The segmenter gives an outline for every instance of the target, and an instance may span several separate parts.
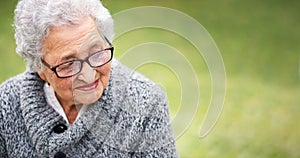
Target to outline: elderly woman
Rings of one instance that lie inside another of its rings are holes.
[[[15,36],[17,47],[17,53],[21,55],[27,63],[28,67],[25,72],[6,81],[0,86],[0,157],[131,157],[177,157],[175,143],[170,122],[167,102],[163,91],[152,82],[141,75],[127,68],[112,57],[114,48],[111,42],[113,37],[113,21],[111,15],[98,0],[19,0],[15,12]]]

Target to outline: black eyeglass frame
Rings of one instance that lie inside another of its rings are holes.
[[[102,50],[96,52],[88,56],[84,59],[78,59],[65,62],[59,64],[55,66],[51,67],[50,64],[49,64],[41,58],[41,62],[47,67],[55,73],[58,78],[68,78],[76,75],[82,71],[83,63],[84,62],[88,63],[90,67],[95,68],[101,67],[102,66],[108,63],[112,60],[113,56],[114,47],[112,45],[106,37],[104,37],[106,41],[107,41],[110,46],[109,48],[106,48]],[[71,75],[65,76],[59,76],[56,69],[60,66],[67,63],[74,62],[76,61],[79,61],[81,66],[80,65],[80,70],[76,73]],[[110,50],[111,55],[110,59],[106,62],[98,66],[92,66],[90,62],[89,63],[89,58],[94,55],[101,52],[105,51],[109,50]]]

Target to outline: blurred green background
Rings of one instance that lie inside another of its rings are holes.
[[[115,40],[114,44],[116,48],[116,57],[120,58],[125,50],[137,44],[150,41],[163,42],[174,46],[186,56],[194,67],[199,80],[199,87],[201,91],[199,109],[193,121],[184,134],[177,138],[176,142],[181,157],[240,157],[244,158],[261,157],[300,157],[299,145],[300,139],[300,106],[300,43],[300,2],[296,0],[283,1],[279,0],[265,0],[261,1],[233,0],[220,1],[214,0],[205,1],[195,0],[166,0],[162,1],[154,0],[128,0],[124,1],[110,0],[102,0],[103,4],[114,14],[125,9],[141,6],[162,6],[172,8],[183,12],[194,18],[205,27],[214,39],[221,53],[226,67],[227,79],[226,97],[222,114],[216,125],[209,135],[203,138],[199,139],[199,129],[210,100],[211,85],[209,73],[203,59],[189,43],[175,34],[162,30],[146,28],[131,32]],[[17,0],[0,1],[0,83],[9,78],[25,70],[25,64],[15,52],[15,42],[13,36],[14,32],[12,27],[13,19],[13,11]],[[168,95],[172,119],[176,113],[180,100],[180,85],[177,80],[172,80],[175,76],[170,71],[161,69],[155,65],[150,65],[139,68],[138,70],[165,88]],[[160,73],[169,75],[169,77],[160,77]]]

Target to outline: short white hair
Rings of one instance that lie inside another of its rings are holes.
[[[113,25],[113,21],[112,17],[109,12],[102,4],[99,0],[19,0],[15,10],[14,24],[15,32],[16,47],[16,51],[26,62],[28,67],[32,69],[37,71],[41,70],[41,58],[43,54],[43,50],[42,45],[43,41],[48,34],[50,27],[55,27],[67,24],[76,24],[80,19],[85,17],[90,16],[95,19],[98,29],[102,35],[106,37],[108,40],[112,41],[114,34]]]

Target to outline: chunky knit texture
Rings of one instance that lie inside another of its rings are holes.
[[[57,157],[61,156],[72,157],[161,157],[177,157],[176,149],[169,117],[168,106],[164,92],[156,85],[141,75],[129,69],[121,64],[117,61],[113,60],[111,71],[111,75],[108,87],[104,91],[102,97],[96,102],[88,106],[87,111],[72,125],[68,125],[64,120],[46,101],[43,89],[44,82],[38,77],[37,73],[29,70],[4,82],[0,87],[0,157]],[[60,133],[54,133],[53,128],[59,124],[64,124],[68,129]]]

